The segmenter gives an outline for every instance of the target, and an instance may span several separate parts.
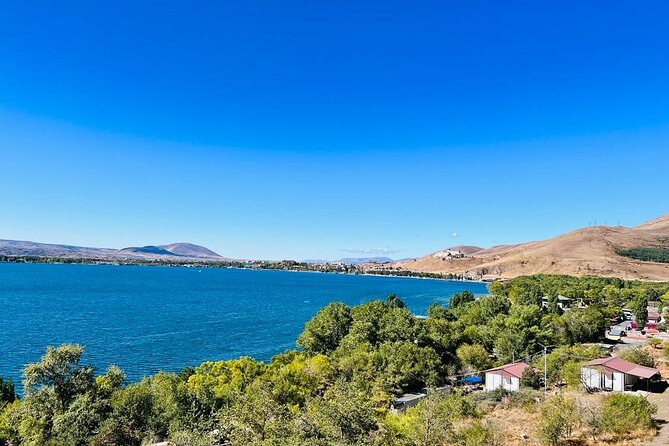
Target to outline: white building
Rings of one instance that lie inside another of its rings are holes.
[[[464,258],[465,254],[459,249],[447,249],[435,253],[433,256],[437,258],[448,259]]]
[[[517,391],[520,387],[520,379],[524,371],[529,365],[523,362],[518,362],[504,365],[496,368],[490,369],[485,372],[485,386],[487,391],[491,391],[502,388],[508,391]]]
[[[610,357],[592,360],[584,365],[581,369],[581,379],[584,386],[589,390],[598,389],[616,391],[624,391],[632,386],[641,380],[645,380],[647,389],[652,379],[659,377],[659,371],[656,369],[639,365],[617,357]]]
[[[557,306],[562,310],[569,310],[571,307],[572,299],[562,295],[558,295],[557,298]],[[550,300],[549,296],[543,296],[541,300],[542,300],[542,306],[544,307],[548,307]]]

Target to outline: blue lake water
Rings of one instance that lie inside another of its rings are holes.
[[[486,293],[486,284],[437,280],[290,272],[205,268],[138,267],[134,266],[22,264],[0,263],[0,307],[2,314],[0,333],[0,376],[11,377],[18,385],[24,365],[38,360],[48,344],[77,343],[86,346],[85,362],[94,364],[99,372],[110,364],[118,364],[132,381],[160,370],[177,371],[188,365],[196,365],[206,360],[230,359],[245,355],[267,361],[274,354],[295,347],[295,341],[305,323],[322,307],[331,301],[342,301],[351,305],[397,293],[416,314],[424,314],[428,306],[435,301],[446,303],[454,293],[467,289],[477,294]]]

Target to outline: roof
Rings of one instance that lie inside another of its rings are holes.
[[[649,378],[660,373],[657,369],[640,365],[630,362],[618,357],[610,357],[608,358],[603,358],[595,359],[587,363],[588,366],[600,366],[611,371],[621,372],[630,375],[636,376],[642,378]]]
[[[486,370],[486,373],[500,374],[501,376],[508,375],[520,378],[524,371],[529,365],[523,362],[519,362],[517,363],[512,363],[508,364],[498,367],[492,369]]]
[[[557,295],[557,300],[560,301],[566,302],[570,302],[573,300],[563,295]],[[549,300],[550,298],[550,296],[546,295],[542,297],[542,300]]]
[[[395,400],[398,403],[405,403],[419,399],[420,399],[426,396],[425,394],[421,393],[416,394],[406,393],[399,397]]]

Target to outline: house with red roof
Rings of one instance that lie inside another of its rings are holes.
[[[508,364],[485,371],[485,386],[487,391],[492,391],[501,388],[510,391],[517,391],[520,387],[520,379],[524,371],[529,365],[523,362],[517,362]]]
[[[632,388],[636,383],[645,384],[648,389],[651,382],[660,378],[660,374],[657,369],[636,364],[618,357],[603,358],[595,359],[584,364],[581,369],[581,379],[584,386],[589,390],[600,390],[623,391]]]

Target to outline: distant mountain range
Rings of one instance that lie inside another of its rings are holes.
[[[543,273],[548,274],[591,275],[650,280],[669,280],[669,263],[646,260],[653,257],[660,259],[669,252],[669,214],[635,227],[588,226],[550,239],[513,245],[500,245],[485,249],[474,247],[454,247],[449,249],[458,250],[465,254],[465,258],[447,258],[441,254],[448,250],[438,251],[416,259],[396,262],[384,268],[446,274],[462,274],[470,277],[491,279],[506,278]]]
[[[390,271],[410,271],[421,273],[453,274],[480,279],[506,279],[524,275],[544,274],[591,275],[647,280],[669,280],[669,214],[635,227],[590,226],[545,240],[511,245],[500,245],[485,249],[474,246],[454,246],[414,259],[393,260],[387,257],[344,258],[334,261],[311,259],[303,262],[316,264],[335,263],[358,265],[369,273],[379,269],[385,274]],[[204,247],[188,243],[178,243],[118,249],[85,247],[57,244],[47,244],[28,241],[0,240],[0,255],[101,260],[229,261],[234,259],[226,258]]]
[[[186,243],[176,243],[165,245],[154,245],[139,247],[130,247],[121,249],[82,247],[69,245],[40,243],[28,241],[0,240],[0,255],[13,256],[29,256],[51,258],[89,259],[112,260],[121,260],[125,259],[136,260],[227,260],[224,257],[202,246]]]

